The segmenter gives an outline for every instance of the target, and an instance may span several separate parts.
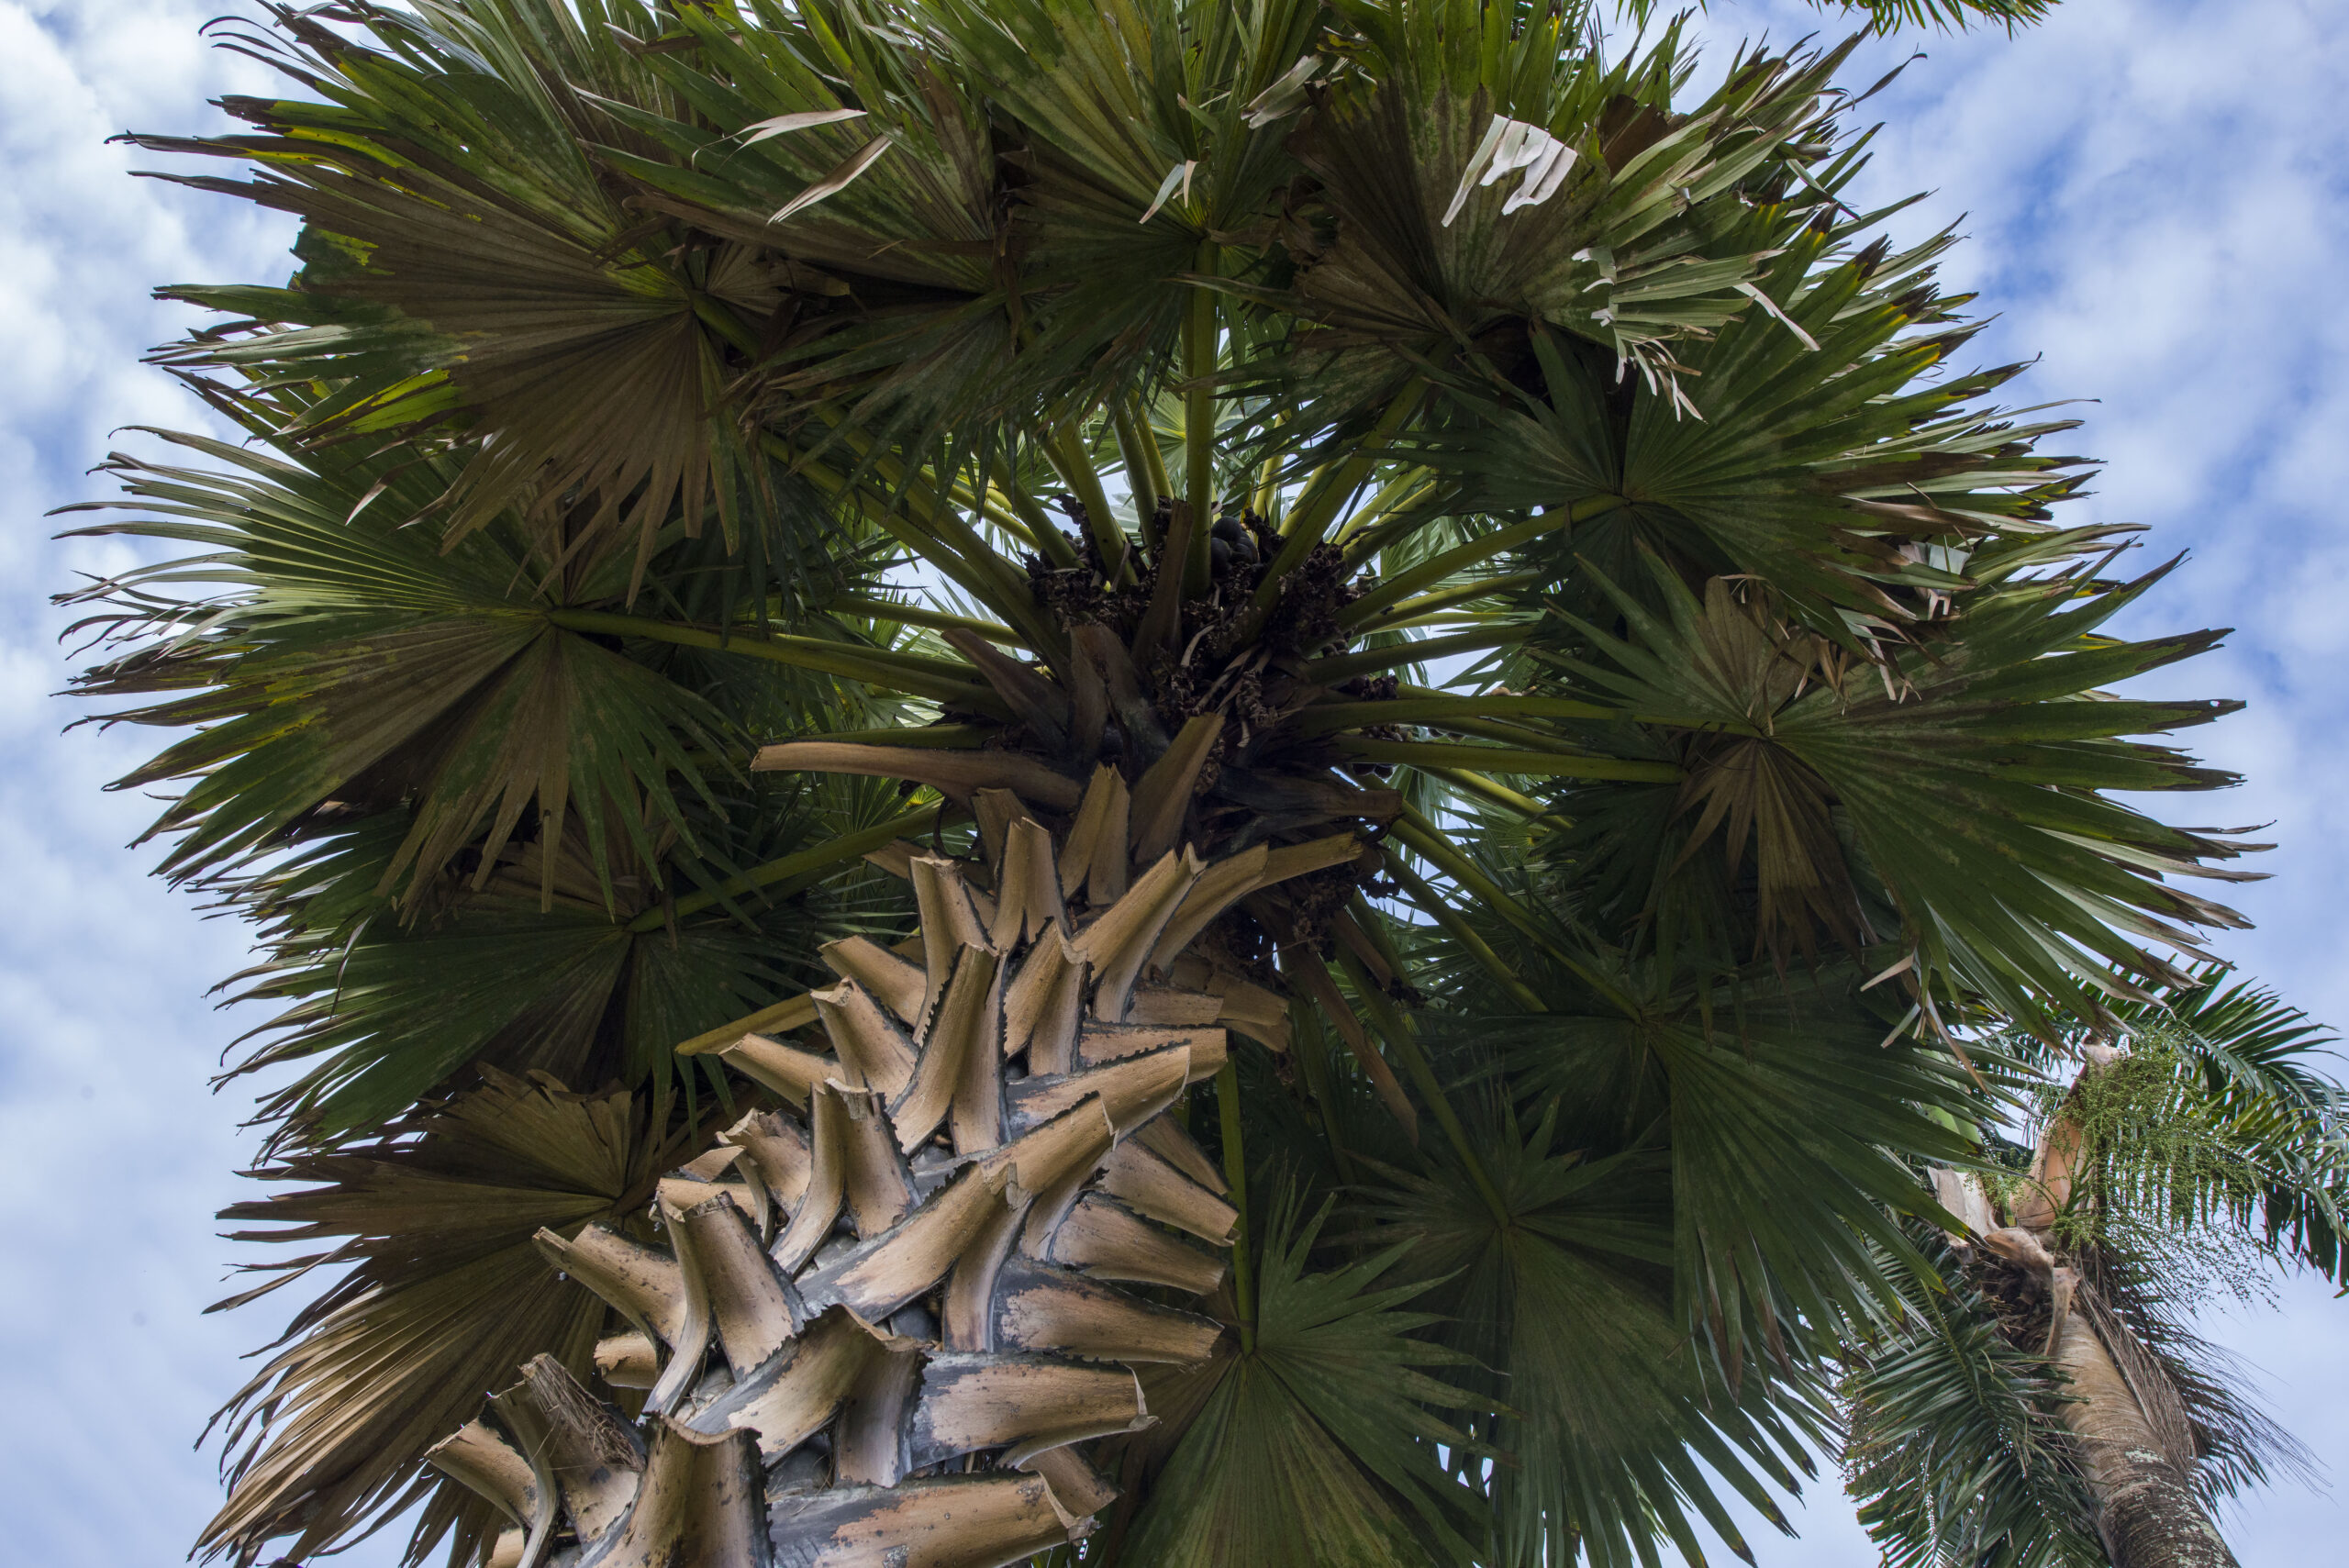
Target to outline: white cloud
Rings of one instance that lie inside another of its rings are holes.
[[[149,297],[158,283],[284,275],[286,225],[128,172],[161,161],[104,139],[128,125],[178,131],[225,127],[205,98],[263,86],[259,68],[206,47],[195,29],[218,8],[197,0],[99,0],[80,5],[0,3],[0,54],[10,77],[0,128],[0,472],[11,515],[0,534],[0,577],[15,588],[0,610],[0,862],[9,873],[0,913],[0,1187],[13,1218],[9,1265],[0,1272],[0,1321],[17,1351],[12,1420],[0,1437],[12,1560],[88,1566],[179,1559],[218,1502],[212,1457],[190,1447],[209,1414],[252,1370],[239,1359],[273,1330],[265,1315],[206,1318],[233,1251],[215,1236],[214,1212],[237,1197],[251,1140],[239,1129],[246,1092],[213,1096],[206,1082],[239,1021],[215,1012],[206,989],[246,960],[242,935],[145,876],[153,852],[126,851],[155,803],[100,787],[152,751],[152,732],[58,731],[74,712],[50,697],[68,672],[46,594],[136,559],[122,540],[50,543],[44,510],[103,494],[81,471],[103,457],[126,423],[202,424],[201,406],[138,356],[187,326],[190,313]],[[393,1560],[380,1543],[352,1555],[358,1566]]]

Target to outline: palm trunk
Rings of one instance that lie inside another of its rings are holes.
[[[2237,1568],[2237,1562],[2187,1484],[2167,1458],[2149,1419],[2085,1313],[2066,1313],[2058,1328],[2053,1356],[2070,1380],[2072,1401],[2063,1406],[2062,1416],[2079,1445],[2087,1478],[2099,1507],[2099,1525],[2114,1568]]]
[[[1083,1457],[1089,1440],[1151,1423],[1133,1364],[1200,1362],[1213,1353],[1222,1325],[1120,1292],[1111,1281],[1199,1296],[1225,1280],[1227,1246],[1246,1243],[1239,1197],[1165,1109],[1226,1062],[1227,1026],[1271,1035],[1279,1000],[1188,951],[1192,942],[1238,900],[1360,856],[1352,833],[1274,851],[1261,844],[1210,864],[1170,844],[1188,799],[1152,773],[1134,797],[1115,768],[1101,766],[1089,787],[1057,790],[1073,820],[1055,835],[1008,791],[975,789],[984,865],[902,847],[878,857],[914,884],[919,934],[895,951],[859,937],[825,949],[840,984],[760,1014],[770,1028],[817,1027],[804,1046],[750,1031],[697,1040],[796,1109],[750,1114],[712,1151],[659,1184],[668,1246],[645,1246],[607,1227],[538,1234],[550,1257],[634,1325],[596,1346],[605,1383],[646,1391],[643,1422],[629,1421],[543,1355],[474,1422],[428,1456],[511,1518],[488,1568],[781,1568],[781,1564],[907,1562],[969,1568],[1022,1561],[1079,1540],[1115,1491]],[[885,748],[801,747],[791,760],[882,768]],[[993,754],[947,765],[1016,766]]]

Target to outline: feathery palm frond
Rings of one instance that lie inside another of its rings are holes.
[[[1962,28],[1977,20],[2004,27],[2010,34],[2016,27],[2043,21],[2054,8],[2059,0],[1810,0],[1819,9],[1869,14],[1880,30],[1890,32],[1901,27],[1932,25],[1945,29]],[[1655,0],[1626,0],[1624,11],[1643,25],[1655,10]]]
[[[2273,993],[2213,968],[2196,975],[2194,984],[2124,1012],[2137,1082],[2120,1085],[2099,1113],[2082,1118],[2092,1159],[2099,1161],[2098,1201],[2101,1208],[2173,1229],[2232,1229],[2244,1234],[2264,1250],[2339,1284],[2349,1283],[2343,1240],[2344,1206],[2349,1200],[2349,1118],[2340,1087],[2316,1070],[2316,1059],[2332,1055],[2333,1036]]]
[[[1861,1501],[1859,1518],[1892,1568],[2104,1568],[2106,1558],[2089,1522],[2093,1507],[2053,1409],[2063,1395],[2042,1356],[2012,1343],[2001,1331],[1995,1312],[1943,1241],[1926,1240],[1932,1271],[1906,1275],[1904,1333],[1873,1352],[1842,1389],[1852,1411],[1842,1456],[1849,1489]]]

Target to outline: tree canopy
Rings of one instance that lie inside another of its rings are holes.
[[[489,1553],[495,1510],[420,1465],[498,1379],[541,1353],[591,1381],[605,1305],[540,1262],[531,1233],[648,1222],[661,1178],[778,1092],[739,1043],[814,1027],[836,943],[940,929],[910,856],[1002,857],[1004,791],[1074,844],[1109,774],[1137,871],[1180,851],[1264,879],[1136,962],[1219,975],[1230,1062],[1180,1110],[1236,1196],[1230,1338],[1209,1371],[1143,1379],[1160,1426],[1115,1441],[1121,1502],[1073,1562],[1648,1563],[1708,1527],[1743,1552],[1724,1490],[1768,1517],[1848,1430],[1872,1520],[1918,1562],[1959,1561],[1948,1513],[1980,1478],[2029,1490],[2059,1386],[1965,1307],[1929,1167],[1998,1171],[2002,1133],[2088,1040],[2210,1040],[2138,1052],[2225,1125],[2244,1163],[2114,1166],[2121,1190],[2265,1229],[2266,1246],[2342,1281],[2338,1110],[2291,1038],[2214,1025],[2210,939],[2242,918],[2194,888],[2243,878],[2242,832],[2170,826],[2145,797],[2231,785],[2167,739],[2239,706],[2117,691],[2224,635],[2112,629],[2176,565],[2132,566],[2133,530],[2068,519],[2092,464],[2058,450],[2070,421],[2003,401],[2021,366],[1974,364],[1975,302],[1939,279],[1951,243],[1849,203],[1868,144],[1842,42],[1743,51],[1705,80],[1677,22],[1511,0],[340,0],[213,28],[286,77],[288,97],[226,99],[236,135],[135,138],[181,181],[300,218],[289,281],[166,288],[215,318],[156,355],[249,439],[159,432],[179,456],[114,456],[126,495],[85,525],[180,551],[72,595],[101,651],[78,684],[112,717],[175,732],[124,787],[168,786],[161,871],[254,923],[260,960],[231,984],[280,1008],[235,1070],[296,1069],[269,1101],[254,1240],[331,1245],[275,1273],[342,1268],[228,1412],[233,1492],[202,1545],[242,1562],[320,1550],[421,1504],[409,1552]],[[1868,26],[2028,23],[2038,0],[1894,0],[1843,9]],[[1951,1411],[1962,1363],[1970,1470],[1901,1446]],[[1109,909],[1129,868],[1060,853],[1060,878]],[[1999,1562],[2095,1562],[2060,1530]],[[2250,1440],[2210,1451],[2228,1484],[2260,1473]]]

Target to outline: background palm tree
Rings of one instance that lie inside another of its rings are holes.
[[[1837,1421],[1832,1369],[1932,1263],[1899,1214],[1944,1220],[1911,1162],[1973,1162],[2000,1095],[2048,1063],[1980,1031],[2056,1043],[2184,975],[2154,951],[2232,917],[2168,879],[2232,873],[2232,839],[2169,829],[2097,793],[2227,782],[2132,735],[2207,720],[2227,705],[2081,699],[2209,644],[2210,633],[2132,644],[2097,628],[2158,578],[2112,575],[2122,539],[2054,521],[2079,468],[1983,402],[2010,373],[1936,375],[1967,329],[1931,281],[1941,241],[1898,256],[1836,197],[1857,163],[1826,86],[1841,55],[1750,58],[1695,105],[1675,34],[1616,57],[1569,16],[1503,6],[587,6],[476,0],[405,14],[348,5],[228,38],[284,65],[312,101],[236,102],[252,137],[147,145],[251,161],[248,195],[305,218],[295,286],[175,290],[232,318],[163,355],[258,439],[174,470],[117,459],[139,515],[106,527],[189,539],[202,553],[83,595],[121,651],[87,682],[150,723],[203,727],[130,782],[194,781],[165,817],[167,867],[261,920],[268,948],[248,987],[289,1005],[249,1062],[315,1063],[272,1104],[271,1174],[309,1189],[243,1207],[351,1263],[234,1407],[238,1485],[208,1542],[250,1561],[275,1537],[308,1551],[429,1495],[412,1549],[490,1550],[495,1512],[417,1464],[507,1373],[543,1352],[586,1379],[607,1307],[536,1261],[531,1233],[642,1220],[662,1173],[765,1100],[746,1036],[812,1022],[822,945],[913,919],[886,866],[902,838],[966,853],[982,789],[1008,786],[1070,833],[1088,774],[1131,783],[1135,849],[1222,857],[1356,835],[1352,857],[1200,932],[1209,967],[1279,998],[1191,1123],[1241,1198],[1232,1334],[1197,1396],[1117,1460],[1127,1495],[1095,1554],[1295,1560],[1627,1560],[1727,1519],[1693,1455],[1764,1508]],[[1456,1419],[1342,1410],[1271,1367],[1276,1302],[1352,1368],[1438,1357]],[[1336,1469],[1268,1478],[1252,1459],[1310,1439]],[[1336,1474],[1364,1503],[1344,1519],[1307,1505]],[[1297,1224],[1340,1196],[1344,1226]]]
[[[2306,1470],[2305,1455],[2245,1400],[2239,1369],[2190,1332],[2192,1308],[2213,1293],[2252,1297],[2268,1267],[2299,1264],[2337,1276],[2342,1093],[2309,1068],[2324,1038],[2295,1009],[2214,971],[2172,996],[2126,1006],[2121,1047],[2076,1038],[2084,1063],[2067,1085],[2052,1070],[2036,1086],[2036,1137],[2026,1146],[1989,1133],[1995,1162],[1987,1173],[1935,1172],[1937,1189],[1966,1229],[1937,1240],[1918,1232],[1935,1269],[1910,1286],[1910,1312],[1870,1347],[1847,1388],[1854,1429],[1847,1461],[1874,1504],[1864,1517],[1892,1562],[2199,1565],[2234,1562],[2210,1517],[2214,1501],[2266,1480],[2272,1464]],[[2054,1066],[2039,1042],[2014,1040],[2019,1057]]]

